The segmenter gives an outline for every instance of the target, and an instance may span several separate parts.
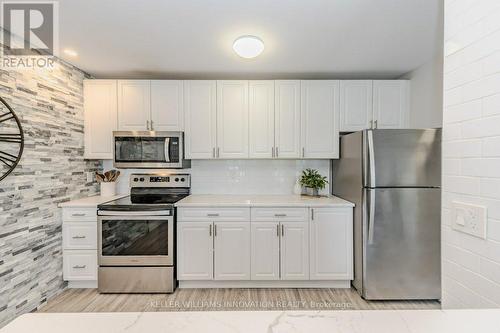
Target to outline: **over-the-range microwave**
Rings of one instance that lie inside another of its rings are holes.
[[[165,131],[113,131],[114,141],[114,167],[121,168],[190,168],[190,160],[184,160],[184,137],[183,132]]]

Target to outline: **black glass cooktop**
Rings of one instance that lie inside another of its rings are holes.
[[[98,205],[98,209],[104,210],[137,211],[149,210],[149,211],[170,209],[173,208],[173,204],[190,194],[170,194],[166,195],[154,194],[143,194],[139,195],[131,193],[131,195],[126,197],[115,200]]]

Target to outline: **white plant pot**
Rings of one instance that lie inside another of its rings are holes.
[[[116,195],[116,182],[101,182],[100,184],[100,188],[101,196],[106,197],[110,197]]]

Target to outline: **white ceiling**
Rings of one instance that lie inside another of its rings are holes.
[[[364,78],[393,78],[416,68],[427,61],[435,54],[442,22],[441,0],[185,0],[61,0],[59,10],[60,47],[75,49],[80,56],[72,59],[61,52],[61,57],[98,78],[275,78]],[[232,43],[239,35],[257,35],[264,41],[266,49],[258,58],[250,60],[238,57],[232,50]]]

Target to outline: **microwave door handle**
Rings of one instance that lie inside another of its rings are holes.
[[[170,150],[169,152],[170,138],[168,137],[165,138],[164,150],[165,154],[165,158],[166,162],[170,162]]]

